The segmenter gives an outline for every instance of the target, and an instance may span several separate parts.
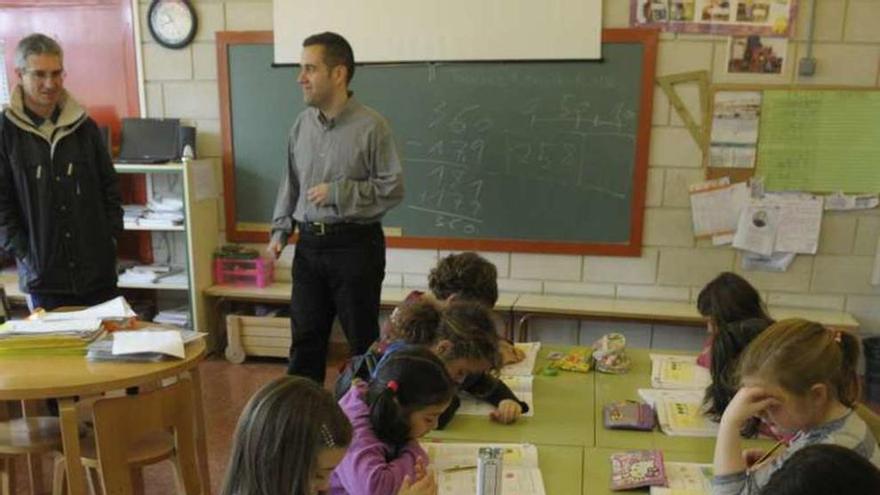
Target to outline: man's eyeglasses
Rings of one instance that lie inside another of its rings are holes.
[[[50,71],[38,70],[33,70],[27,69],[24,73],[38,80],[46,80],[50,79],[55,80],[59,80],[63,79],[66,75],[66,73],[63,69],[59,70]]]

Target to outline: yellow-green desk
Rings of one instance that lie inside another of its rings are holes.
[[[582,495],[608,495],[624,493],[647,493],[644,489],[640,491],[615,492],[610,489],[611,471],[610,458],[611,454],[622,451],[621,449],[607,448],[597,448],[585,448],[583,458],[584,462],[582,475],[583,479]],[[664,461],[679,462],[712,463],[712,454],[695,452],[663,451]],[[561,493],[578,493],[576,492],[557,492]],[[557,493],[548,491],[547,494]]]
[[[445,428],[431,433],[431,437],[442,440],[499,442],[582,447],[594,446],[595,419],[594,414],[594,373],[559,372],[558,376],[545,376],[538,372],[546,366],[548,352],[563,351],[565,347],[542,345],[536,365],[536,373],[533,384],[533,396],[535,415],[530,417],[522,417],[514,424],[504,425],[493,422],[486,416],[456,415]]]
[[[650,353],[676,354],[676,351],[666,351],[642,349],[627,349],[627,354],[632,361],[632,368],[628,374],[616,375],[597,373],[595,377],[596,383],[595,415],[597,419],[596,432],[596,447],[621,450],[632,449],[659,449],[667,452],[682,452],[695,454],[711,460],[715,443],[715,437],[690,437],[666,435],[658,429],[648,432],[605,429],[602,425],[602,408],[606,403],[623,400],[640,400],[637,391],[641,388],[651,388],[650,376],[651,372]],[[766,440],[745,440],[744,447],[768,447],[773,443]]]
[[[538,445],[538,459],[546,494],[552,495],[578,494],[584,484],[583,476],[584,451],[582,447]]]

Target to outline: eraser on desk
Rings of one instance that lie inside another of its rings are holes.
[[[545,376],[557,376],[559,371],[555,368],[551,367],[546,367],[542,369],[541,374]]]

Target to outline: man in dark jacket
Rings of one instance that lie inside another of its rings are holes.
[[[122,229],[122,209],[117,177],[110,157],[96,124],[64,88],[63,52],[57,42],[43,34],[32,34],[20,41],[16,49],[15,68],[19,81],[11,96],[11,103],[0,116],[0,246],[15,254],[21,289],[28,293],[31,307],[42,307],[47,310],[66,305],[93,305],[116,296],[116,236]]]

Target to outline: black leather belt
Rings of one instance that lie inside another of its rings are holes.
[[[375,227],[376,223],[365,224],[348,222],[333,223],[313,222],[298,222],[297,225],[300,233],[318,236],[329,235],[357,231],[363,231]]]

